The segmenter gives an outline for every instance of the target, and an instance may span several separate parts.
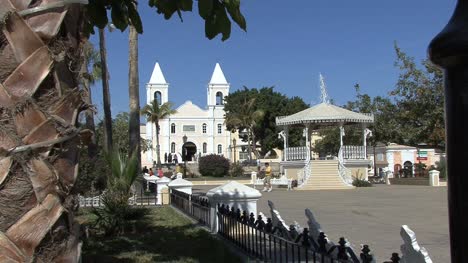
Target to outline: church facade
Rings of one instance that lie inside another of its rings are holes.
[[[226,130],[224,119],[224,97],[229,94],[230,87],[220,66],[217,62],[207,87],[207,105],[203,108],[194,104],[189,100],[176,108],[177,113],[168,117],[160,121],[160,133],[159,137],[160,145],[161,162],[165,162],[165,155],[177,156],[178,161],[182,162],[186,156],[187,161],[194,161],[200,156],[211,154],[217,154],[225,156],[227,158],[231,158],[231,145],[234,134]],[[149,104],[152,100],[156,100],[161,104],[170,101],[170,86],[167,82],[158,63],[156,63],[150,79],[146,86],[146,103]],[[146,166],[150,166],[157,160],[156,143],[156,131],[154,123],[147,122],[145,126],[140,128],[142,137],[151,140],[153,149],[142,154],[142,165]]]

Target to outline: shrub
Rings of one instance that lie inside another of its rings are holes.
[[[367,180],[363,179],[361,175],[360,176],[358,172],[356,172],[356,176],[353,176],[353,180],[352,185],[356,187],[371,187],[372,185],[372,183]]]
[[[111,172],[107,182],[107,187],[108,187],[102,196],[102,200],[104,207],[95,209],[91,212],[97,217],[95,224],[100,230],[104,231],[105,235],[123,234],[126,226],[136,213],[133,208],[129,206],[128,201],[131,196],[131,191],[132,185],[136,178],[138,173],[138,166],[136,152],[129,158],[115,151],[106,156]]]
[[[369,181],[357,178],[354,178],[352,185],[356,187],[372,187],[372,183],[369,182]]]
[[[225,158],[222,156],[214,154],[209,154],[211,155],[204,156],[199,159],[199,171],[202,176],[222,177],[228,174],[229,172],[229,160]]]
[[[353,186],[358,187],[372,187],[372,183],[371,183],[368,181],[358,177],[354,177],[352,184]]]
[[[244,170],[242,166],[238,163],[232,163],[230,168],[229,175],[232,177],[236,177],[243,176],[244,172]]]

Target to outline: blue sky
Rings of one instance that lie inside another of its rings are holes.
[[[206,88],[216,62],[220,63],[227,79],[231,84],[231,92],[243,87],[256,88],[274,85],[276,90],[289,96],[300,96],[305,102],[314,104],[319,102],[320,92],[318,81],[319,71],[325,76],[329,96],[339,105],[355,97],[354,84],[359,82],[362,91],[371,95],[386,95],[395,85],[399,72],[394,66],[395,54],[393,47],[394,41],[406,52],[419,61],[426,57],[428,43],[447,23],[455,6],[455,0],[399,0],[387,1],[363,0],[359,1],[317,0],[280,1],[242,0],[241,9],[247,20],[247,32],[241,31],[234,23],[230,39],[222,43],[219,37],[210,41],[204,37],[204,22],[198,15],[198,11],[183,14],[183,24],[175,15],[170,21],[165,19],[147,6],[147,1],[140,1],[139,9],[143,20],[144,32],[139,39],[140,100],[142,105],[146,102],[145,84],[149,81],[155,62],[159,62],[166,79],[170,83],[168,99],[178,106],[188,99],[203,108],[206,104]],[[107,34],[108,59],[112,108],[112,115],[128,110],[128,32],[117,31]],[[93,102],[98,108],[98,118],[102,120],[102,100],[101,83],[97,82],[93,90]],[[97,36],[91,39],[97,45]]]

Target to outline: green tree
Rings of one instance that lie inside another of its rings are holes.
[[[403,140],[399,131],[402,128],[398,118],[394,118],[399,114],[399,110],[397,106],[390,98],[378,96],[372,98],[367,94],[363,94],[361,93],[359,84],[355,84],[356,98],[354,101],[349,101],[344,107],[355,112],[370,113],[374,114],[374,123],[369,126],[372,131],[373,135],[369,140],[370,145],[374,145],[378,142],[387,144],[391,142],[403,143]],[[353,138],[352,141],[355,142],[357,138]],[[348,138],[353,137],[346,134]]]
[[[136,156],[138,163],[138,168],[140,171],[141,166],[140,145],[140,110],[139,87],[138,64],[138,34],[136,29],[134,26],[130,26],[129,33],[129,109],[130,113],[129,128],[129,145],[131,149],[136,151]]]
[[[81,57],[83,61],[80,72],[80,79],[83,87],[84,95],[84,100],[88,105],[92,105],[92,94],[91,87],[95,82],[101,78],[101,69],[99,52],[95,50],[91,42],[87,40],[83,45],[82,53]],[[86,128],[91,130],[95,134],[94,110],[90,107],[85,113]],[[94,135],[88,147],[88,157],[92,159],[96,155],[97,151],[97,145]]]
[[[263,111],[255,108],[256,99],[254,98],[243,100],[243,103],[238,105],[239,109],[238,111],[227,112],[225,116],[225,123],[229,130],[237,129],[239,133],[243,132],[245,129],[247,136],[247,140],[248,146],[247,148],[249,157],[250,159],[251,151],[253,151],[256,157],[259,158],[259,154],[256,148],[257,143],[255,134],[253,131],[254,126],[260,121],[261,121],[264,115]]]
[[[400,125],[399,129],[400,137],[404,139],[405,143],[416,146],[419,143],[423,142],[433,147],[443,147],[445,143],[444,101],[443,74],[442,70],[427,60],[422,60],[422,70],[418,67],[413,58],[404,53],[395,42],[395,49],[397,57],[395,64],[401,71],[400,75],[395,88],[390,95],[394,98],[398,112],[397,118]]]
[[[80,157],[81,161],[79,165],[79,172],[80,176],[75,187],[75,191],[83,195],[97,195],[105,189],[108,174],[110,169],[107,164],[105,157],[105,149],[102,147],[98,147],[98,151],[92,158],[87,155],[85,149],[81,150]],[[125,112],[120,112],[112,121],[112,131],[114,144],[112,148],[116,151],[126,156],[130,156],[131,155],[129,139],[129,113]],[[104,124],[102,120],[97,125],[95,134],[97,145],[104,145]],[[140,147],[143,152],[145,152],[151,149],[151,141],[140,137]]]
[[[260,89],[250,89],[246,87],[229,94],[225,99],[225,107],[226,117],[229,114],[242,114],[243,108],[238,106],[250,99],[256,99],[252,110],[260,110],[264,113],[262,117],[253,127],[253,133],[257,141],[261,147],[261,155],[263,155],[273,148],[283,149],[283,142],[277,137],[280,130],[276,125],[276,117],[293,114],[298,112],[307,108],[308,106],[301,98],[297,97],[289,98],[283,94],[274,91],[274,87],[264,87]],[[291,146],[299,145],[302,135],[302,128],[292,128],[289,133],[290,134],[289,141]],[[232,130],[235,127],[227,123],[228,130]]]
[[[156,145],[157,163],[158,167],[161,167],[160,144],[159,141],[160,128],[159,121],[169,116],[178,113],[173,107],[172,103],[167,102],[161,105],[160,106],[157,100],[153,100],[150,104],[143,107],[141,111],[141,115],[146,117],[147,121],[155,124],[156,132]]]

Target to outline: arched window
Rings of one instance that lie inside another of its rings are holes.
[[[218,134],[221,134],[222,132],[222,124],[218,124],[217,129],[218,127]]]
[[[172,142],[171,145],[171,153],[175,153],[175,149],[176,145],[175,142]]]
[[[203,123],[202,128],[202,132],[203,134],[207,133],[207,124],[205,123]]]
[[[162,103],[162,96],[160,91],[156,91],[154,94],[154,101],[155,99],[158,103],[158,105],[161,105]]]
[[[219,92],[219,90],[216,94],[216,105],[222,105],[224,104],[223,100],[223,96],[222,92]]]
[[[203,143],[203,153],[207,153],[207,143]]]
[[[222,146],[220,143],[218,146],[218,154],[222,154]]]
[[[176,127],[175,123],[172,123],[171,126],[171,133],[174,134],[176,133]]]

